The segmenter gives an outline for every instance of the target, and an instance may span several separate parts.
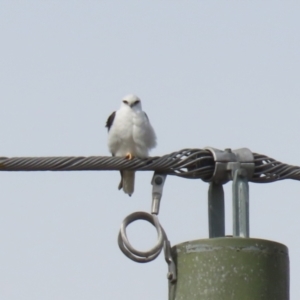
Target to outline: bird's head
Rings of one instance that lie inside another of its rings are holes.
[[[126,96],[122,99],[122,106],[124,107],[128,107],[135,110],[142,110],[141,102],[140,98],[135,95],[131,94]]]

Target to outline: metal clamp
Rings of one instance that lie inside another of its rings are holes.
[[[247,178],[249,179],[253,177],[255,167],[253,153],[247,148],[243,148],[235,150],[227,149],[223,151],[210,147],[204,148],[211,152],[214,158],[215,162],[215,168],[213,176],[206,181],[210,182],[214,182],[219,184],[223,184],[233,179],[235,170],[242,168],[247,172]]]

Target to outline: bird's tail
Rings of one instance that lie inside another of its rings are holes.
[[[121,179],[120,183],[118,187],[119,190],[123,188],[124,193],[128,194],[130,196],[133,194],[134,190],[135,172],[136,171],[121,171]]]

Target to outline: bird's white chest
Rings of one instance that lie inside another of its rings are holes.
[[[142,157],[148,155],[148,150],[145,144],[144,137],[148,122],[146,117],[143,111],[134,111],[130,109],[124,109],[116,112],[116,114],[113,125],[109,133],[109,147],[112,153],[113,153],[117,156],[125,156],[129,152],[135,156]]]
[[[144,118],[142,116],[144,115],[143,112],[135,112],[131,110],[126,110],[122,111],[122,110],[117,112],[116,118],[114,123],[114,127],[116,128],[123,139],[128,139],[126,140],[134,139],[134,138],[143,125]]]

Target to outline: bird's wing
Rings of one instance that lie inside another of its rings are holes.
[[[114,118],[115,120],[116,111],[115,111],[108,117],[105,127],[109,128],[108,129],[108,132],[113,124]]]
[[[147,148],[151,149],[155,147],[156,145],[156,135],[154,130],[150,123],[148,115],[144,112],[145,117],[147,121],[146,127],[144,133],[144,140],[147,147]]]

